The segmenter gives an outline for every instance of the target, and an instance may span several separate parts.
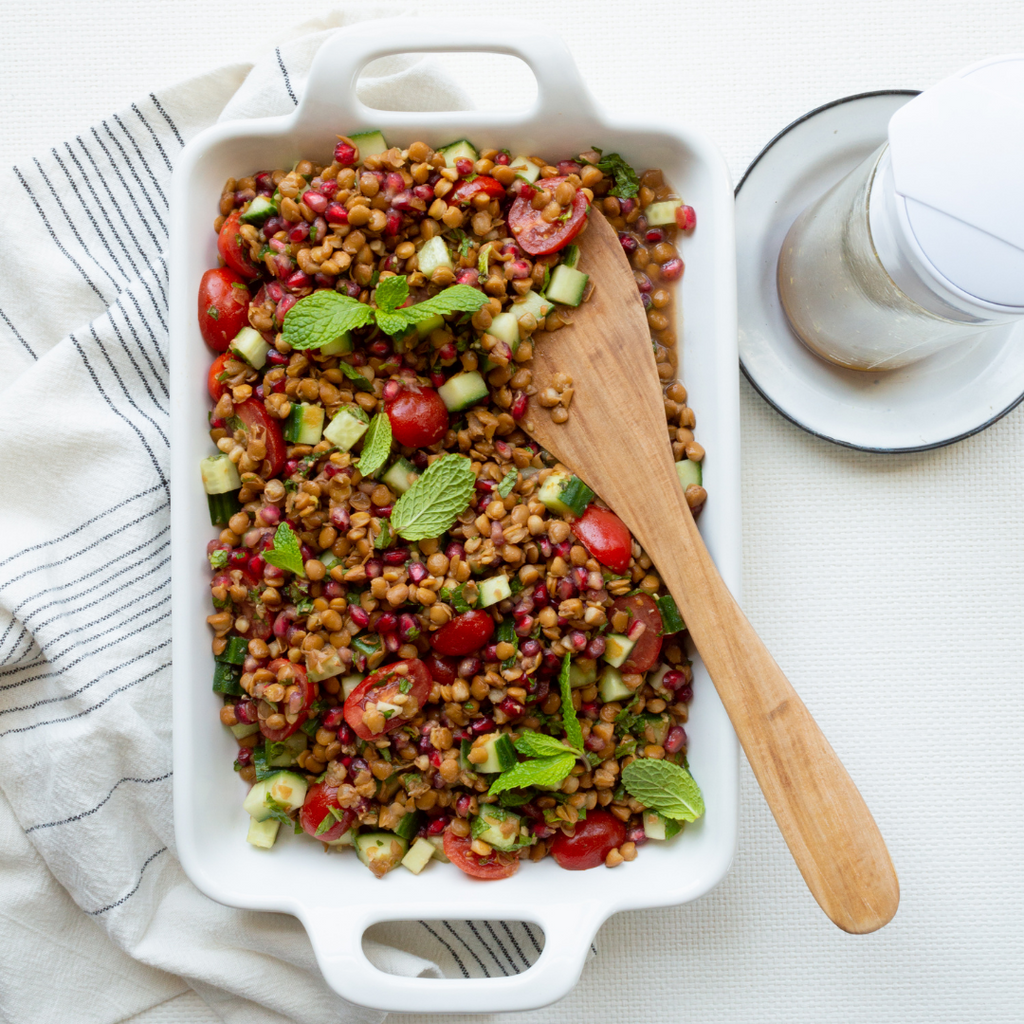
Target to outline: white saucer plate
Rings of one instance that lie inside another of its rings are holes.
[[[742,369],[754,388],[785,417],[814,435],[851,448],[888,453],[925,450],[950,444],[985,429],[1024,399],[1024,324],[1003,326],[901,369],[889,371],[852,371],[830,364],[807,349],[790,328],[776,289],[777,257],[786,234],[801,211],[885,142],[889,117],[917,93],[908,91],[884,91],[848,97],[811,111],[778,134],[753,161],[736,190],[739,348]]]

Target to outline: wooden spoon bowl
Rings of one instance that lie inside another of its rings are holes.
[[[666,431],[663,400],[646,318],[632,272],[615,230],[598,211],[591,209],[587,231],[579,239],[583,268],[595,284],[592,296],[575,311],[572,325],[550,335],[537,335],[532,366],[535,387],[544,389],[559,371],[572,375],[574,391],[568,422],[557,425],[533,399],[521,426],[541,445],[577,474],[620,516],[652,559],[677,604],[690,634],[715,685],[777,823],[810,890],[831,921],[850,933],[868,933],[885,925],[895,914],[900,897],[897,877],[880,832],[856,786],[797,694],[756,634],[722,580],[700,536],[679,484]]]

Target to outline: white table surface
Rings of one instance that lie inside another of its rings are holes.
[[[900,874],[904,901],[895,922],[874,937],[847,937],[828,924],[807,893],[746,767],[739,853],[731,873],[715,892],[691,907],[616,916],[598,935],[599,955],[572,996],[554,1007],[506,1020],[581,1024],[610,1016],[631,1021],[803,1022],[1020,1022],[1024,1016],[1024,759],[1020,738],[1024,707],[1024,543],[1024,410],[1018,409],[981,435],[940,451],[892,458],[852,452],[807,436],[778,415],[742,384],[745,609],[840,753],[877,817]],[[1018,0],[815,0],[589,3],[518,0],[507,12],[565,34],[594,93],[608,108],[668,108],[707,129],[720,145],[736,178],[764,143],[795,116],[839,96],[887,87],[920,88],[988,54],[1024,50],[1024,5]],[[0,63],[0,161],[9,164],[59,141],[154,88],[248,55],[273,39],[273,27],[303,18],[302,8],[263,0],[105,0],[101,3],[0,0],[4,58]],[[198,1024],[217,1020],[198,998],[188,993],[133,1018],[133,1024]],[[511,63],[470,57],[451,64],[470,91],[480,81],[523,89]],[[426,2],[406,8],[458,18],[452,3]]]

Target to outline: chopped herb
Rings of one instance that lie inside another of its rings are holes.
[[[514,469],[508,472],[497,487],[497,493],[503,498],[508,496],[512,491],[518,482],[519,474],[518,470]]]
[[[217,549],[208,556],[211,568],[216,569],[222,568],[226,566],[228,559],[228,551],[221,549]]]
[[[596,166],[606,174],[613,176],[615,183],[608,194],[612,196],[623,198],[637,198],[639,190],[639,179],[633,168],[617,153],[611,153],[606,156],[596,147],[592,147],[600,159]]]

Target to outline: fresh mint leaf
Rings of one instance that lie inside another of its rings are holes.
[[[517,752],[527,757],[534,758],[541,758],[562,755],[568,751],[563,742],[555,737],[545,734],[527,730],[522,733],[514,742]]]
[[[571,655],[567,652],[564,657],[559,677],[559,684],[562,700],[562,713],[567,743],[577,750],[583,750],[583,740],[582,731],[573,706],[572,694],[570,680]]]
[[[576,761],[576,755],[570,752],[566,752],[557,756],[541,758],[522,762],[503,772],[492,784],[489,791],[489,795],[496,795],[507,789],[524,788],[530,786],[557,786],[569,775]]]
[[[374,300],[379,311],[390,313],[400,308],[410,295],[406,276],[393,276],[380,281],[375,293]]]
[[[222,568],[227,565],[228,555],[228,551],[221,549],[217,549],[208,556],[211,568],[216,569]]]
[[[610,191],[610,195],[623,198],[637,198],[639,189],[639,179],[633,168],[617,153],[611,153],[605,156],[600,149],[592,147],[601,158],[596,166],[605,173],[613,176],[615,184]]]
[[[409,328],[409,322],[405,317],[405,310],[390,312],[377,311],[376,316],[376,321],[378,326],[382,331],[390,336],[395,336],[403,333]]]
[[[519,474],[517,470],[513,469],[502,479],[497,488],[497,493],[503,498],[509,495],[518,481]]]
[[[265,799],[265,803],[269,811],[268,817],[278,821],[282,824],[289,825],[293,825],[293,820],[285,807],[268,795]]]
[[[488,296],[471,286],[459,284],[446,288],[435,296],[417,304],[403,308],[400,312],[409,324],[415,324],[434,316],[460,312],[475,313],[489,301]]]
[[[656,810],[665,817],[690,822],[700,817],[706,809],[700,789],[688,770],[665,760],[642,758],[634,761],[622,771],[622,781],[628,793],[645,806]]]
[[[374,548],[377,550],[385,550],[390,546],[392,539],[388,521],[384,520],[382,524],[382,528],[380,532],[374,540]]]
[[[274,534],[273,547],[263,552],[264,560],[277,567],[294,573],[298,575],[305,576],[304,564],[301,555],[300,543],[295,533],[287,523],[281,523]]]
[[[515,630],[515,622],[510,618],[505,618],[497,627],[495,638],[495,643],[507,642],[513,645],[516,653],[503,661],[501,666],[503,670],[509,670],[515,667],[519,650],[519,638]]]
[[[407,540],[422,540],[438,537],[450,528],[457,518],[467,507],[474,493],[475,475],[468,457],[452,453],[443,456],[432,463],[394,505],[391,518],[392,530]]]
[[[517,791],[504,791],[498,796],[499,804],[503,807],[510,808],[520,806],[531,801],[536,794],[531,790],[521,790]]]
[[[381,412],[374,417],[366,434],[361,454],[356,464],[361,474],[365,477],[371,477],[379,471],[385,464],[390,454],[392,443],[392,434],[390,420],[386,413]]]
[[[314,836],[319,836],[325,833],[335,826],[337,820],[332,813],[327,813],[324,817],[314,833]]]
[[[286,314],[283,327],[283,339],[294,349],[304,349],[319,348],[335,340],[346,332],[373,323],[374,311],[367,305],[352,297],[327,289],[321,289],[299,300]]]
[[[373,392],[373,386],[367,378],[360,374],[356,368],[342,360],[338,366],[342,373],[355,384],[357,389],[368,392]],[[348,411],[353,412],[359,406],[348,406]]]

